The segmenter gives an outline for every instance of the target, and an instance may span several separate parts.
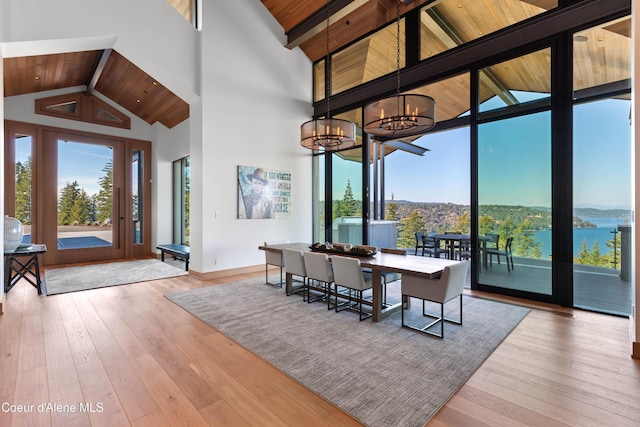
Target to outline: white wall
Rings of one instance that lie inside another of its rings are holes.
[[[283,47],[285,38],[282,29],[261,3],[256,1],[203,3],[202,54],[202,147],[193,147],[199,143],[198,136],[193,135],[191,147],[192,195],[195,200],[191,209],[193,230],[202,230],[202,236],[192,236],[193,270],[208,272],[264,263],[264,254],[257,250],[258,245],[270,240],[310,241],[312,230],[311,152],[299,146],[300,125],[311,117],[311,63],[299,49],[289,51]],[[247,165],[292,172],[292,217],[288,219],[237,220],[237,165]]]

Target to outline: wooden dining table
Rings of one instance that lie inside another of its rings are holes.
[[[402,255],[379,252],[369,257],[359,257],[362,267],[371,269],[373,277],[373,283],[381,284],[381,272],[387,271],[433,279],[438,279],[446,266],[454,264],[459,261],[436,258],[431,258],[409,255]],[[382,286],[372,286],[373,297],[372,304],[372,321],[376,323],[402,307],[402,303],[392,305],[382,306]],[[258,247],[260,250],[276,252],[281,254],[284,248],[288,248],[306,251],[311,251],[309,243],[285,243],[284,244],[262,245]],[[290,294],[292,285],[292,275],[286,272],[286,291]],[[353,256],[353,255],[330,252],[328,256]]]

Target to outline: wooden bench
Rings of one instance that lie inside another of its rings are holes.
[[[165,253],[172,255],[176,259],[183,260],[185,263],[185,270],[188,271],[189,267],[190,247],[185,245],[179,244],[163,244],[155,247],[161,251],[161,261],[165,262]]]

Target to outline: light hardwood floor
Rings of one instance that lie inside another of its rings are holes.
[[[256,276],[264,273],[203,282],[190,276],[40,298],[33,287],[21,282],[7,296],[0,325],[0,426],[42,425],[63,426],[360,426],[355,420],[164,298],[162,294]],[[428,425],[433,426],[565,426],[637,426],[640,419],[640,361],[631,359],[627,319],[574,310],[553,311],[544,306],[533,310]],[[67,405],[38,412],[38,403]],[[24,405],[33,412],[18,412],[6,404]]]

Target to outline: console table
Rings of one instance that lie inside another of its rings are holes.
[[[47,251],[46,245],[42,244],[36,244],[29,246],[16,249],[14,252],[4,252],[5,264],[5,275],[4,292],[7,293],[23,278],[37,289],[38,294],[42,294],[42,281],[40,273],[39,256]]]

